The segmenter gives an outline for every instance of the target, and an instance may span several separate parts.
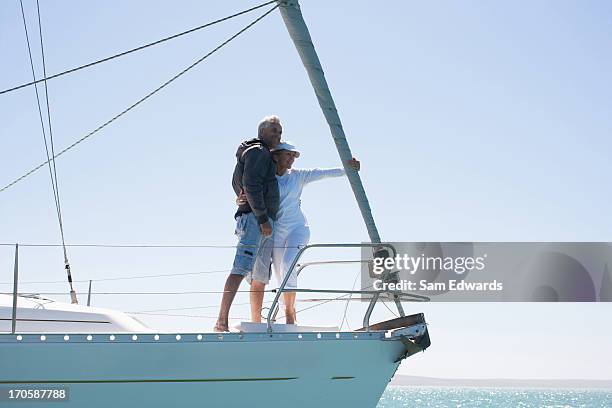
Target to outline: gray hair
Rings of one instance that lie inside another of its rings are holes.
[[[265,117],[259,122],[258,127],[258,136],[262,136],[261,135],[264,129],[271,127],[273,125],[277,124],[282,125],[279,117],[275,115],[270,115]]]

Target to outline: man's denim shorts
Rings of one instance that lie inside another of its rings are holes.
[[[231,273],[246,277],[249,284],[253,279],[268,285],[271,275],[271,262],[273,243],[272,236],[268,237],[264,237],[261,233],[260,227],[254,214],[252,213],[246,213],[236,218],[236,228],[235,233],[239,239]],[[273,220],[270,220],[271,225]]]

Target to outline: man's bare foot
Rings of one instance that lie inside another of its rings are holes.
[[[229,329],[228,324],[224,324],[219,322],[217,322],[214,327],[214,332],[229,332]]]

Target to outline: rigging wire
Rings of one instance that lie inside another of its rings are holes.
[[[138,275],[123,277],[102,278],[98,279],[91,279],[75,280],[72,282],[97,282],[108,281],[129,280],[150,278],[169,277],[192,275],[205,274],[227,273],[231,271],[230,269],[221,270],[199,271],[195,272],[175,273],[167,274],[145,275]],[[65,281],[35,281],[19,282],[20,285],[25,284],[48,284],[65,283]],[[0,285],[12,285],[12,282],[1,282]]]
[[[227,291],[183,291],[181,292],[92,292],[91,295],[180,295],[203,294],[222,294]],[[277,289],[270,289],[268,290],[238,290],[234,293],[275,293]],[[37,292],[32,294],[41,295],[65,295],[65,292]],[[7,295],[12,295],[12,292],[0,292],[0,294]],[[25,292],[17,294],[20,296],[27,294]]]
[[[183,314],[178,314],[156,313],[148,313],[130,312],[126,312],[129,314],[135,314],[141,316],[158,316],[181,317],[198,318],[207,319],[218,319],[218,316],[191,315]],[[228,320],[233,320],[250,321],[251,317],[229,317]]]
[[[396,318],[401,317],[393,311],[386,303],[384,300],[382,302],[385,307],[386,307]]]
[[[73,288],[65,244],[64,232],[61,211],[57,173],[54,159],[49,158],[54,156],[54,148],[48,92],[47,84],[44,80],[45,97],[47,113],[49,136],[49,143],[47,142],[47,138],[41,106],[40,98],[37,86],[35,84],[35,89],[38,109],[47,160],[53,193],[55,207],[59,225],[63,250],[65,267],[67,271],[71,298],[72,303],[77,303],[76,294]],[[30,63],[33,79],[36,80],[36,77],[27,27],[27,23],[23,4],[23,0],[20,0],[20,4]],[[43,69],[43,76],[46,77],[46,69],[44,51],[44,46],[40,13],[39,1],[37,0],[37,11]],[[51,155],[49,151],[49,144],[51,149]]]
[[[353,295],[352,292],[346,301],[346,302],[340,327],[341,331],[345,322],[346,324],[348,329],[351,330],[349,324],[348,325],[347,314],[349,305]],[[357,271],[351,290],[354,290],[358,278],[359,278],[361,271]]]
[[[158,309],[150,310],[146,310],[127,312],[125,313],[138,314],[145,313],[149,313],[166,312],[171,311],[190,310],[201,309],[218,308],[218,305],[210,305],[208,306],[185,307],[177,308]],[[250,302],[246,302],[242,303],[233,303],[232,306],[237,306],[250,305]]]
[[[310,306],[304,308],[296,311],[296,315],[301,312],[309,310],[323,305],[333,301],[342,300],[348,296],[353,295],[349,293],[332,298],[326,299],[320,303]],[[370,285],[366,287],[363,287],[359,290],[364,290],[368,289],[372,287],[372,285]],[[276,318],[279,319],[285,317],[285,315],[280,316]]]
[[[89,133],[73,143],[52,157],[55,159],[97,133],[142,103],[147,100],[206,59],[229,43],[243,33],[260,21],[279,7],[278,4],[272,8],[249,24],[208,53],[175,75],[164,83],[130,106]],[[9,188],[32,174],[46,165],[48,161],[42,163],[0,189],[0,193],[5,191]]]
[[[53,137],[49,99],[48,91],[46,67],[42,27],[40,11],[39,0],[36,0],[41,52],[43,71],[45,95],[47,111],[48,126],[52,158],[51,161],[53,169],[53,176],[55,184],[55,194],[56,206],[61,238],[64,258],[64,264],[70,289],[71,303],[78,304],[77,296],[73,286],[71,270],[66,247],[64,229],[61,209],[61,205],[59,189],[59,185],[56,166],[55,153]]]
[[[147,310],[138,311],[130,312],[126,312],[128,313],[137,314],[162,312],[173,311],[188,310],[201,309],[218,308],[220,305],[211,305],[207,306],[188,307],[176,308],[163,309]],[[245,302],[241,303],[233,303],[232,306],[241,306],[250,305],[250,302]],[[273,303],[273,301],[266,301],[262,303],[265,304]]]
[[[159,316],[182,317],[196,318],[211,319],[217,319],[218,316],[193,315],[183,314],[174,314],[151,312],[125,312],[128,314],[142,315],[149,316]],[[229,320],[241,320],[246,321],[250,320],[250,317],[230,317]],[[399,317],[396,313],[385,304],[387,308],[394,316]],[[200,308],[218,308],[218,304],[213,306],[209,306],[199,307]],[[197,309],[195,308],[179,308],[175,309],[166,309],[169,310],[174,310]],[[251,303],[245,303],[241,304],[236,304],[233,306],[242,305],[248,305]],[[348,325],[347,321],[347,331],[352,331]],[[310,307],[312,308],[323,305],[321,304]],[[342,331],[342,325],[338,330]],[[285,316],[280,316],[279,319]],[[306,310],[305,308],[300,311]],[[331,301],[336,299],[330,299]],[[263,302],[266,303],[271,303],[269,302]]]
[[[59,156],[108,125],[155,94],[191,69],[259,21],[279,6],[277,5],[209,53],[159,87],[125,110],[90,133],[56,155],[54,151],[52,135],[49,103],[48,99],[47,80],[106,61],[142,49],[196,30],[194,29],[157,42],[146,45],[112,57],[79,67],[75,69],[49,77],[46,74],[46,68],[44,68],[44,57],[42,31],[40,20],[40,12],[37,0],[37,4],[40,35],[42,56],[43,60],[44,78],[37,81],[34,76],[34,82],[17,87],[9,90],[1,91],[0,94],[8,92],[30,85],[35,85],[39,82],[44,82],[45,86],[45,92],[49,125],[49,130],[51,139],[52,157],[50,160],[47,152],[47,161],[31,171],[0,190],[2,192],[24,178],[28,176],[42,167],[47,163],[51,169],[51,161],[53,164],[53,171],[55,178],[55,195],[60,227],[62,231],[62,243],[64,251],[66,266],[67,271],[68,269],[69,280],[72,290],[72,282],[67,257],[61,218],[61,213],[59,201],[59,192],[57,188],[57,175],[55,165],[55,159]],[[178,294],[223,293],[225,291],[200,291],[198,292],[194,291],[192,292],[99,292],[94,294],[127,294],[131,295],[138,294]],[[343,298],[353,294],[345,294],[318,304],[302,309],[296,312],[297,313],[320,306],[331,301]],[[249,291],[239,291],[236,292],[276,292],[276,290]],[[164,314],[168,316],[182,316],[210,318],[206,316],[200,316],[178,315]],[[271,1],[249,10],[248,11],[276,2]],[[149,314],[153,315],[155,313],[137,312],[132,312],[135,314]],[[343,321],[346,316],[346,309],[349,303],[347,300]],[[63,294],[61,293],[45,293],[48,294]],[[40,110],[40,101],[39,103],[39,112]],[[356,280],[353,285],[354,288]],[[384,305],[390,310],[388,306]],[[38,100],[38,90],[37,95]]]
[[[168,41],[200,30],[245,14],[276,2],[276,0],[272,0],[243,11],[231,15],[173,35],[120,53],[92,62],[64,71],[47,77],[46,74],[43,78],[26,83],[0,91],[0,95],[14,91],[19,89],[37,84],[41,82],[50,80],[87,68],[130,54]]]
[[[324,299],[314,299],[314,301],[321,301],[321,303],[316,304],[296,311],[296,315],[301,312],[309,310],[323,305],[330,302],[339,300],[343,300],[347,297],[352,297],[352,293],[349,293],[332,298]],[[382,304],[383,303],[387,308],[395,317],[400,317],[390,309],[383,300]],[[366,290],[372,288],[372,284],[365,287],[363,287],[359,290]],[[279,319],[285,317],[285,315],[282,315],[276,318]],[[348,328],[348,321],[347,326]]]
[[[174,249],[189,248],[228,249],[234,249],[238,247],[257,247],[257,245],[197,245],[199,244],[191,245],[180,245],[148,244],[66,244],[67,247],[98,248],[149,248],[153,249],[166,248]],[[25,244],[19,243],[19,247],[58,247],[62,244],[48,244],[26,243]],[[300,246],[274,246],[271,248],[300,248]],[[14,247],[16,243],[0,243],[0,246],[5,246]]]
[[[62,246],[66,247],[65,244],[61,214],[61,207],[60,202],[58,181],[55,160],[49,158],[49,151],[47,147],[46,137],[45,140],[45,145],[47,158],[48,162],[50,160],[49,169],[51,176],[56,207],[62,240]],[[55,156],[50,110],[47,82],[48,81],[44,80],[45,100],[47,110],[47,114],[49,134],[49,142],[51,149],[51,157]],[[37,0],[37,12],[39,31],[40,44],[43,70],[43,78],[46,78],[46,66],[44,50],[44,46],[40,13],[39,0]],[[22,7],[22,15],[23,13],[23,5],[22,0],[20,0]],[[36,79],[35,75],[33,69],[33,78]],[[39,110],[40,108],[40,101],[39,103]],[[24,25],[25,23],[25,17],[24,19]]]
[[[34,87],[37,101],[37,104],[41,127],[45,148],[46,156],[49,161],[50,155],[47,140],[46,134],[46,130],[42,111],[40,97],[37,86]],[[22,19],[24,25],[24,29],[28,51],[29,59],[33,78],[36,79],[35,71],[29,38],[26,19],[23,4],[23,0],[20,0]],[[54,179],[51,167],[49,164],[49,171],[50,177],[56,209],[57,211],[57,199]],[[11,243],[6,245],[12,245]]]

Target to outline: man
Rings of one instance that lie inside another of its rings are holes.
[[[300,152],[289,141],[281,141],[271,152],[276,164],[276,176],[280,192],[279,203],[279,208],[275,222],[273,238],[274,245],[272,253],[273,264],[279,284],[284,280],[300,249],[309,244],[310,237],[310,227],[301,207],[301,197],[304,187],[313,182],[327,178],[345,176],[346,172],[343,168],[313,169],[294,169],[293,165],[296,158],[300,157]],[[295,302],[296,292],[284,292],[285,318],[287,324],[295,324],[296,320]],[[297,272],[293,270],[285,285],[285,289],[297,289]],[[353,158],[347,162],[350,169],[360,171],[360,163],[357,159]],[[238,205],[246,203],[246,195],[242,194],[235,200]]]
[[[260,322],[265,285],[269,282],[271,254],[273,244],[272,235],[273,224],[279,205],[279,193],[276,178],[276,165],[272,158],[270,150],[275,148],[281,140],[282,125],[278,116],[268,116],[261,120],[258,127],[258,138],[242,142],[236,153],[237,161],[233,175],[232,184],[237,197],[244,191],[247,201],[239,205],[236,215],[236,230],[239,240],[232,269],[226,281],[219,314],[214,331],[229,331],[229,310],[244,276],[251,284],[250,296],[252,321]]]

